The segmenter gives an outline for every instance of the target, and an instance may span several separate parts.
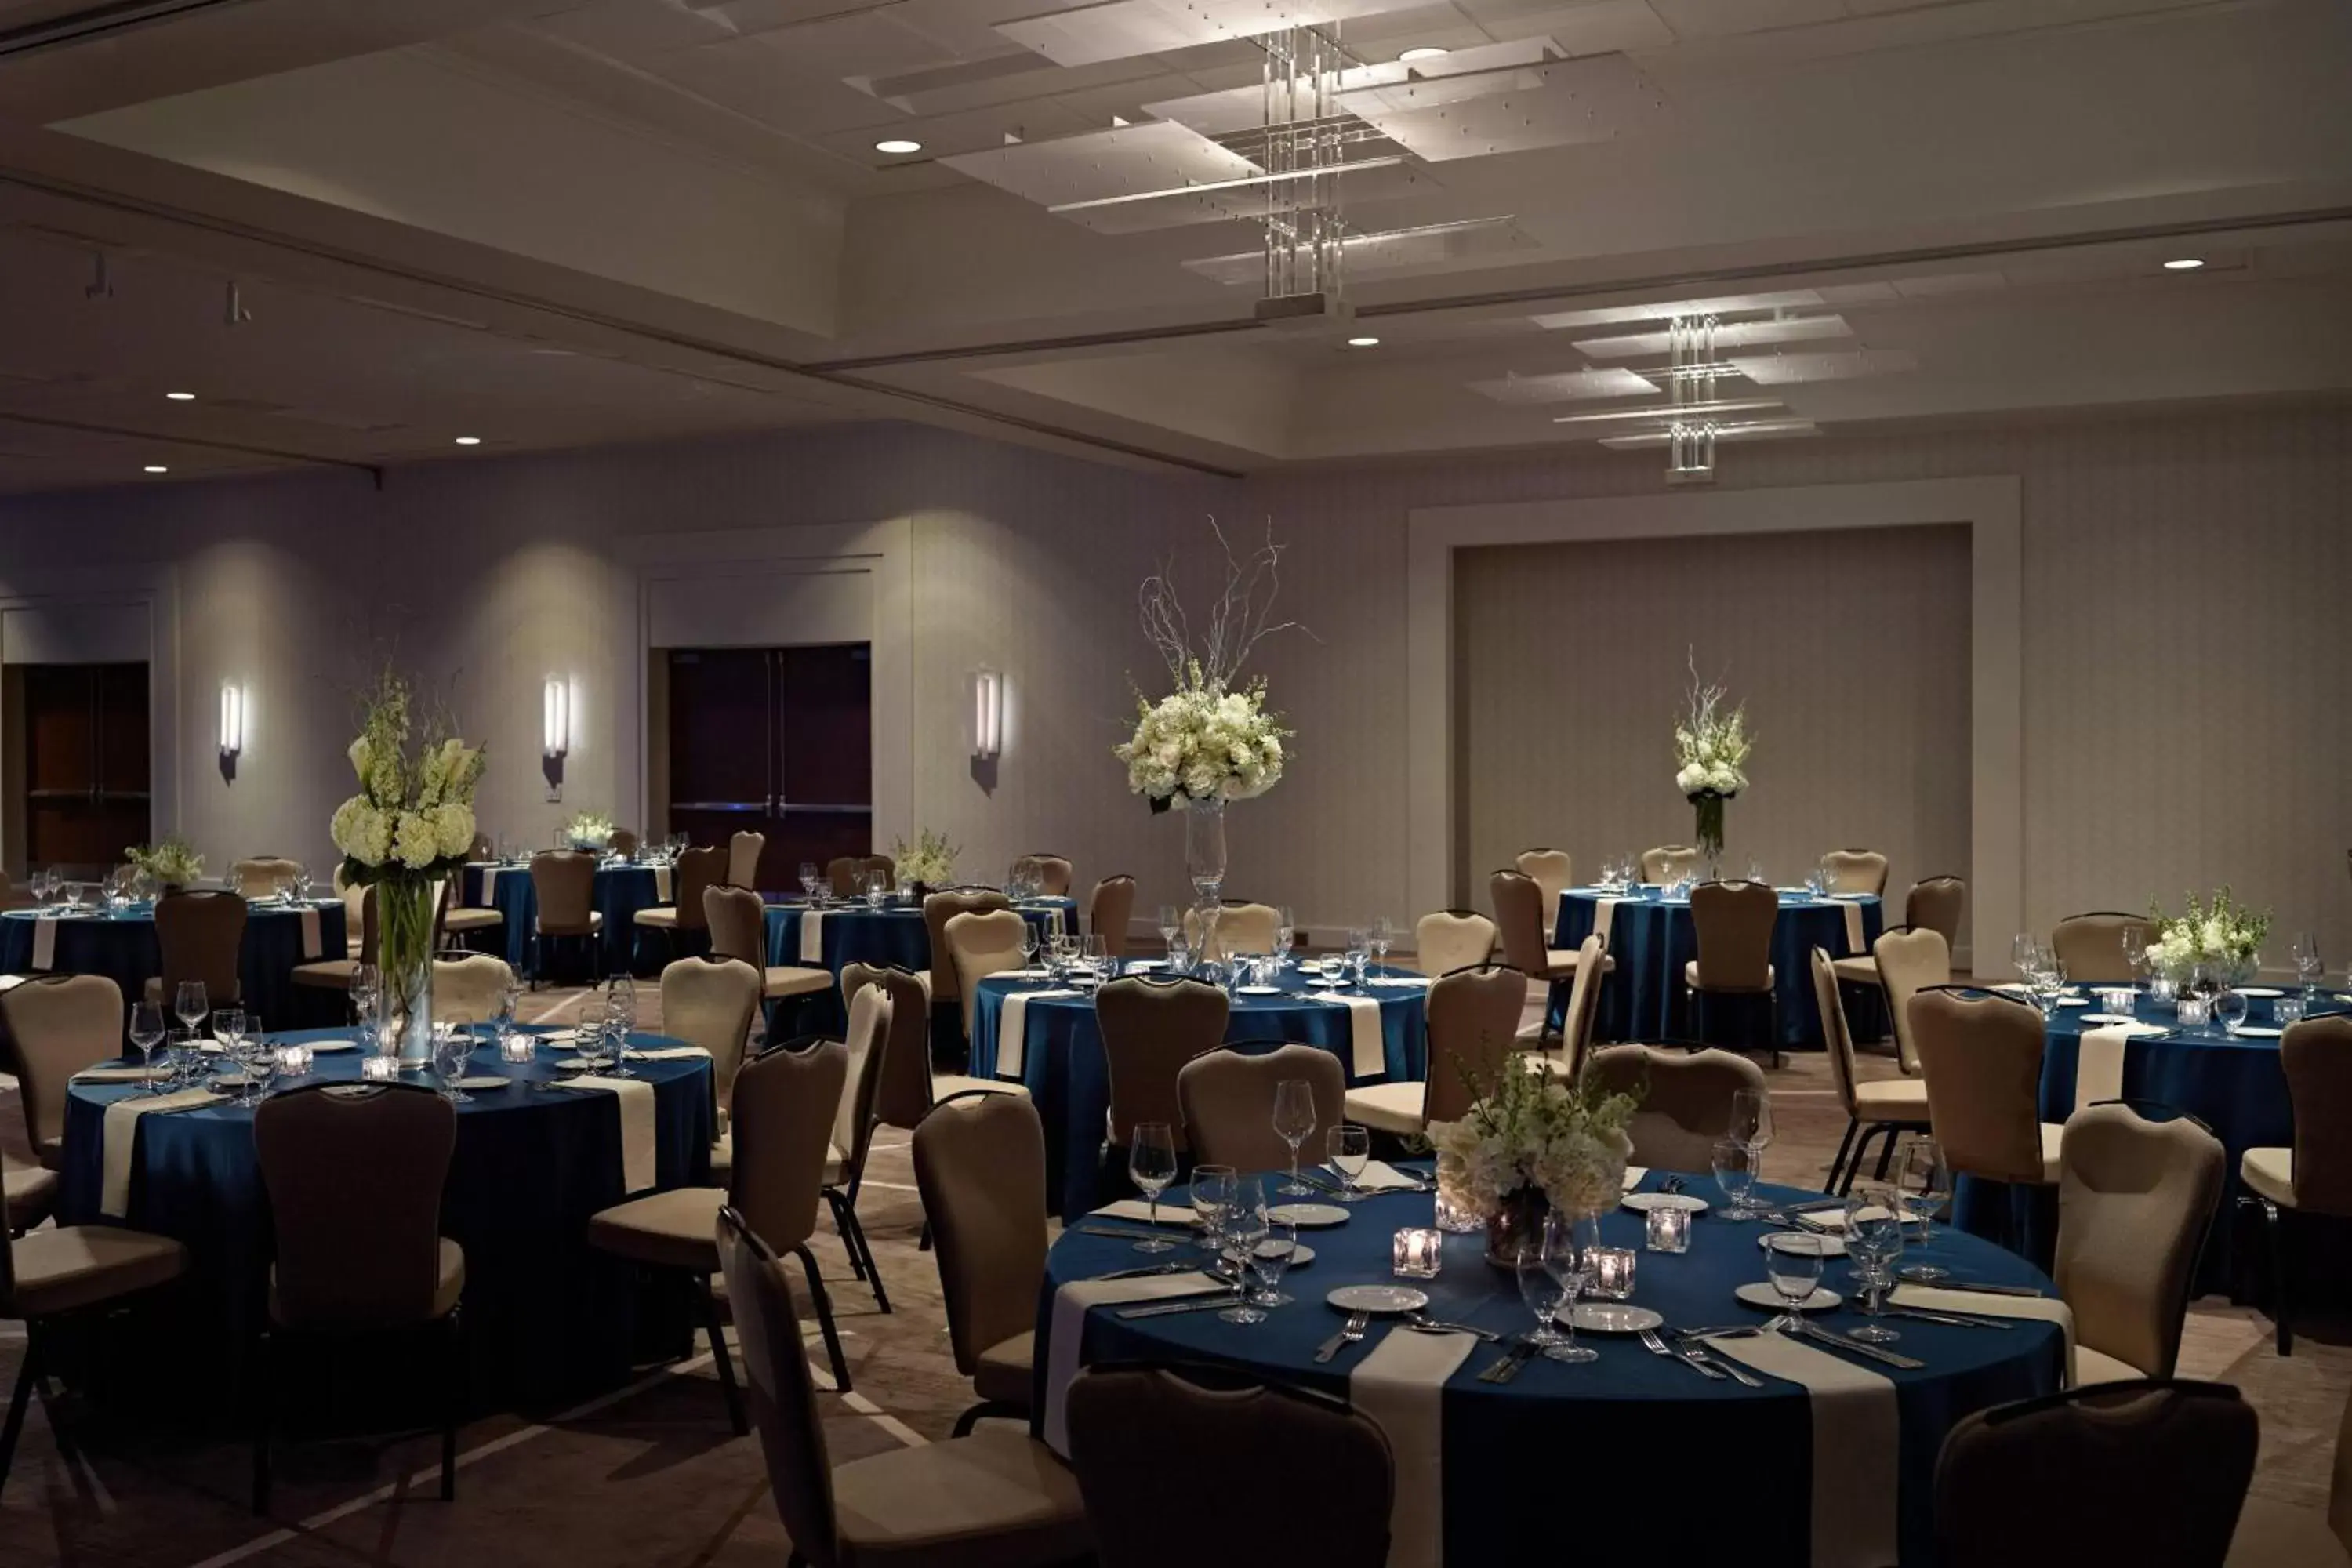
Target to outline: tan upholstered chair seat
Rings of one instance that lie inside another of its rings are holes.
[[[443,918],[443,929],[446,933],[460,933],[477,931],[504,925],[503,912],[495,908],[453,907],[446,910]]]
[[[590,910],[587,930],[592,932],[602,931],[604,923],[603,912],[599,910]],[[541,929],[545,930],[542,923]]]
[[[2255,1193],[2279,1205],[2291,1208],[2295,1206],[2293,1184],[2293,1150],[2285,1147],[2247,1149],[2242,1159],[2240,1174],[2242,1182]]]
[[[350,990],[358,960],[355,956],[310,962],[295,965],[289,973],[292,984],[308,987]]]
[[[1875,987],[1881,983],[1876,960],[1869,954],[1832,959],[1830,966],[1839,983]]]
[[[39,1165],[25,1166],[11,1164],[0,1171],[0,1194],[5,1194],[5,1227],[10,1231],[26,1229],[39,1224],[53,1212],[61,1179],[57,1172]]]
[[[982,1399],[1027,1406],[1032,1401],[1034,1340],[1034,1330],[987,1348],[981,1352],[973,1377],[974,1389]]]
[[[165,1283],[184,1272],[188,1255],[181,1243],[171,1238],[109,1226],[63,1227],[37,1231],[14,1242],[15,1315],[39,1319]]]
[[[446,1237],[438,1239],[436,1286],[428,1316],[431,1321],[444,1318],[457,1306],[463,1290],[466,1272],[464,1254],[459,1244]],[[276,1270],[273,1266],[269,1276],[268,1310],[273,1322],[281,1321],[278,1294]]]
[[[2119,1359],[2078,1343],[2074,1351],[2074,1386],[2138,1380],[2148,1374]]]
[[[2329,1527],[2326,1511],[2249,1496],[2243,1501],[2223,1568],[2342,1568],[2352,1563],[2352,1555]]]
[[[160,1006],[169,1000],[163,993],[163,978],[160,975],[148,976],[145,983],[143,995],[147,1003]],[[241,981],[238,984],[231,986],[226,996],[212,994],[207,988],[207,1001],[214,1009],[238,1006],[241,1002]]]
[[[1686,962],[1684,973],[1685,984],[1694,989],[1700,988],[1698,960],[1694,959]],[[1759,990],[1770,990],[1776,982],[1776,972],[1773,966],[1768,963],[1765,970],[1766,983]]]
[[[892,1568],[985,1568],[999,1563],[1030,1563],[1087,1557],[1094,1545],[1076,1478],[1047,1448],[1020,1431],[1001,1427],[978,1430],[964,1439],[892,1450],[839,1466],[831,1474],[843,1568],[887,1563]]]
[[[678,921],[678,912],[674,907],[644,908],[635,912],[633,919],[635,925],[675,929]]]
[[[1382,1131],[1409,1136],[1423,1131],[1426,1088],[1419,1082],[1373,1084],[1348,1090],[1344,1102],[1347,1120]]]
[[[728,1197],[725,1189],[717,1186],[679,1188],[638,1198],[596,1213],[588,1223],[592,1244],[616,1255],[654,1267],[673,1268],[698,1274],[715,1273],[719,1267],[716,1230],[719,1212]]]
[[[771,966],[764,969],[762,996],[769,1000],[831,991],[835,984],[833,975],[824,968],[793,966]]]
[[[953,1095],[974,1091],[1026,1096],[1030,1092],[1024,1084],[1005,1079],[987,1079],[954,1074],[934,1074],[931,1081],[935,1101],[947,1100]]]
[[[1888,1081],[1856,1083],[1853,1092],[1862,1119],[1879,1121],[1901,1121],[1925,1123],[1930,1119],[1925,1081],[1915,1079],[1900,1079]]]

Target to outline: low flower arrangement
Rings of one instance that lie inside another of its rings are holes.
[[[615,831],[615,826],[610,818],[600,814],[584,810],[576,814],[565,826],[566,838],[574,850],[600,852],[608,846]]]
[[[205,860],[186,840],[173,834],[150,845],[131,846],[123,851],[125,861],[158,886],[168,888],[184,887],[197,881],[204,873]]]
[[[2182,913],[2169,916],[2155,904],[2150,909],[2151,938],[2146,959],[2155,971],[2178,984],[2189,984],[2199,964],[2211,965],[2226,984],[2242,984],[2260,969],[2260,948],[2273,920],[2269,911],[2255,912],[2236,901],[2226,885],[2202,904],[2193,893],[2187,895]]]
[[[945,887],[953,883],[955,864],[961,849],[940,833],[927,827],[920,829],[911,847],[904,838],[894,838],[892,853],[898,881],[903,886]]]
[[[1620,1202],[1623,1174],[1631,1152],[1629,1122],[1639,1103],[1636,1095],[1601,1091],[1586,1079],[1570,1082],[1547,1069],[1507,1065],[1495,1081],[1473,1083],[1478,1098],[1459,1121],[1431,1123],[1426,1133],[1436,1152],[1440,1191],[1450,1203],[1473,1210],[1486,1220],[1488,1260],[1508,1267],[1529,1235],[1539,1236],[1547,1208],[1578,1218],[1601,1214]]]

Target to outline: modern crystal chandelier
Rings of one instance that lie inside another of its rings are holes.
[[[1717,425],[1713,416],[1717,404],[1717,377],[1724,367],[1716,355],[1717,316],[1674,316],[1669,324],[1670,426],[1668,482],[1707,483],[1714,479]]]
[[[1334,101],[1349,60],[1332,34],[1316,26],[1290,26],[1264,35],[1264,145],[1258,160],[1269,177],[1263,220],[1264,299],[1258,312],[1261,318],[1337,314],[1344,293],[1345,230],[1339,191],[1350,120]]]

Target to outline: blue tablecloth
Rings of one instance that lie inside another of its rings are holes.
[[[463,1302],[476,1395],[536,1401],[618,1382],[632,1368],[634,1278],[630,1266],[587,1247],[584,1237],[588,1216],[624,1199],[619,1110],[610,1093],[525,1088],[561,1080],[551,1046],[531,1065],[503,1064],[488,1046],[476,1053],[471,1072],[515,1077],[518,1088],[479,1091],[458,1108],[457,1139],[443,1199],[442,1233],[464,1247],[467,1272]],[[253,1111],[227,1104],[139,1119],[126,1224],[181,1239],[192,1252],[189,1341],[232,1355],[263,1311],[272,1226],[252,1140]],[[714,1124],[712,1068],[707,1058],[635,1062],[632,1071],[652,1083],[656,1100],[656,1189],[707,1184]],[[105,1107],[143,1090],[140,1085],[76,1084],[68,1092],[59,1221],[100,1225]],[[278,1081],[274,1088],[359,1079],[358,1051],[318,1055],[311,1079]],[[349,1038],[349,1033],[322,1029],[279,1036],[293,1040]],[[638,1035],[638,1045],[677,1044],[660,1036]]]
[[[1046,981],[993,978],[982,982],[975,1010],[970,1072],[977,1077],[1018,1077],[1028,1088],[1045,1128],[1049,1196],[1054,1211],[1068,1220],[1098,1204],[1096,1184],[1109,1096],[1108,1066],[1091,998],[1052,998],[1027,1005],[1022,1063],[1018,1074],[1000,1073],[1000,1023],[1004,997],[1014,989],[1044,989]],[[1225,1037],[1230,1041],[1278,1039],[1319,1047],[1339,1057],[1352,1084],[1379,1081],[1422,1081],[1427,1073],[1423,987],[1376,988],[1381,1004],[1385,1073],[1360,1076],[1352,1070],[1352,1018],[1347,1006],[1309,1000],[1304,976],[1286,967],[1278,982],[1284,994],[1277,996],[1234,995]]]
[[[53,962],[44,972],[33,970],[37,911],[18,909],[0,915],[0,973],[99,973],[116,981],[127,1006],[142,998],[146,980],[162,973],[161,956],[151,906],[138,903],[119,916],[100,914],[59,919]],[[281,904],[250,905],[238,960],[243,1007],[270,1026],[312,1021],[323,1016],[304,1008],[310,998],[291,984],[291,969],[302,963],[345,956],[344,905],[332,900],[318,903],[320,952],[305,952],[299,909]]]
[[[659,876],[653,867],[631,863],[600,865],[594,876],[593,906],[604,917],[599,973],[630,973],[637,931],[634,919],[638,910],[667,905],[668,868]],[[503,914],[504,957],[518,973],[526,973],[537,912],[536,889],[526,864],[501,866],[468,864],[463,873],[462,901],[466,907],[495,907]],[[484,896],[485,880],[493,870],[498,873],[491,894]]]
[[[1534,1542],[1572,1542],[1576,1559],[1623,1563],[1809,1564],[1811,1403],[1800,1386],[1767,1377],[1762,1390],[1707,1379],[1645,1351],[1637,1339],[1586,1335],[1600,1359],[1579,1366],[1536,1360],[1506,1386],[1475,1381],[1499,1350],[1476,1346],[1442,1394],[1444,1559],[1458,1568],[1525,1559]],[[1283,1282],[1296,1300],[1255,1327],[1230,1326],[1206,1311],[1129,1321],[1099,1309],[1087,1317],[1084,1363],[1133,1358],[1221,1363],[1346,1400],[1352,1370],[1388,1328],[1325,1366],[1311,1353],[1342,1321],[1322,1298],[1343,1283],[1388,1283],[1392,1232],[1432,1223],[1431,1197],[1396,1194],[1361,1201],[1345,1226],[1300,1231],[1318,1257]],[[1902,1563],[1932,1564],[1932,1474],[1942,1438],[1961,1417],[1989,1405],[2056,1391],[2063,1373],[2063,1339],[2054,1326],[2026,1321],[2005,1331],[1903,1321],[1896,1350],[1928,1363],[1916,1372],[1856,1363],[1895,1382],[1901,1424],[1898,1477]],[[1700,1217],[1686,1255],[1639,1254],[1634,1298],[1675,1326],[1724,1325],[1764,1317],[1731,1296],[1735,1286],[1765,1279],[1756,1226]],[[1516,1336],[1532,1326],[1512,1278],[1483,1261],[1483,1236],[1447,1236],[1441,1277],[1425,1282],[1432,1316]],[[1041,1376],[1050,1363],[1052,1297],[1058,1285],[1144,1262],[1127,1241],[1065,1232],[1050,1252],[1034,1359]],[[1932,1243],[1906,1256],[1940,1262],[1961,1279],[2051,1288],[2047,1279],[2017,1258],[1973,1237],[1939,1231]],[[1641,1247],[1641,1216],[1620,1209],[1601,1222],[1608,1245]],[[1860,1321],[1848,1308],[1820,1315],[1833,1331]],[[1832,1259],[1823,1283],[1844,1290],[1847,1266]],[[1692,1177],[1687,1191],[1719,1202],[1711,1181]],[[1429,1477],[1400,1468],[1398,1486],[1428,1485]],[[1759,1190],[1793,1201],[1805,1194],[1769,1187]]]
[[[852,962],[921,972],[932,966],[927,925],[919,904],[889,904],[877,910],[857,902],[824,905],[820,933],[821,966],[837,976]],[[797,967],[812,962],[803,952],[802,926],[808,905],[798,900],[769,903],[765,911],[769,964]],[[1076,935],[1079,928],[1076,902],[1065,897],[1024,901],[1018,910],[1043,936],[1057,929]],[[839,1028],[844,1022],[837,989],[820,1026]]]
[[[1685,964],[1697,956],[1696,931],[1687,901],[1667,901],[1654,886],[1616,903],[1605,947],[1617,965],[1603,985],[1595,1016],[1595,1039],[1679,1044],[1698,1037],[1685,1004]],[[1865,953],[1883,927],[1883,902],[1877,898],[1815,900],[1804,892],[1782,892],[1772,940],[1777,1044],[1783,1048],[1819,1048],[1824,1040],[1810,971],[1810,949],[1819,945],[1834,957]],[[1593,930],[1601,896],[1596,889],[1569,889],[1561,898],[1553,946],[1573,952]],[[1564,1018],[1568,985],[1552,986],[1549,1012],[1549,1026],[1557,1030]],[[1859,905],[1864,939],[1858,948],[1847,942],[1846,903]],[[1733,1037],[1719,1025],[1711,1026],[1711,1037],[1720,1044]],[[1856,1019],[1857,1032],[1873,1038],[1866,1019]]]

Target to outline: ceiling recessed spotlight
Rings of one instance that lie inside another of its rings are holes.
[[[875,143],[875,150],[885,154],[902,155],[919,153],[922,150],[922,143],[914,140],[899,138],[883,140]]]
[[[167,466],[161,464],[148,464],[143,466],[143,471],[148,474],[163,474],[169,471]]]
[[[1379,345],[1381,341],[1378,336],[1364,335],[1349,338],[1348,346],[1360,348],[1367,348]]]
[[[474,436],[461,436],[454,438],[454,444],[470,447],[481,444],[481,438]]]
[[[2162,265],[2164,269],[2178,271],[2194,270],[2202,268],[2206,263],[2200,258],[2181,258],[2165,261]]]
[[[1404,49],[1397,58],[1400,62],[1410,63],[1445,56],[1451,51],[1445,47],[1431,46],[1422,46]]]
[[[191,392],[180,391],[170,391],[165,394],[167,400],[181,402],[194,401],[196,395]]]

